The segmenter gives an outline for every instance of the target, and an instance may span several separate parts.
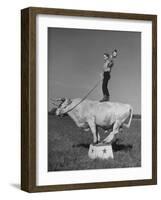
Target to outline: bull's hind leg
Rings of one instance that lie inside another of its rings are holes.
[[[117,121],[114,123],[113,130],[103,141],[105,143],[110,143],[114,138],[114,137],[119,131],[120,125],[121,127],[120,121]]]

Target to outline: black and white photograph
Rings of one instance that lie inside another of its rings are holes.
[[[132,31],[96,30],[72,28],[64,28],[48,27],[48,123],[48,172],[57,171],[82,170],[119,168],[128,168],[141,167],[141,33]]]
[[[35,192],[103,188],[144,185],[153,185],[157,183],[157,65],[157,16],[144,14],[93,11],[47,8],[31,8],[22,9],[22,49],[21,98],[22,102],[21,161],[21,175],[22,191]]]

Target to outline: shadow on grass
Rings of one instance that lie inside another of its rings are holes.
[[[86,144],[82,143],[80,144],[72,145],[73,148],[80,147],[87,148],[88,149],[90,144]]]
[[[129,144],[121,144],[117,143],[119,142],[119,139],[116,139],[112,144],[113,151],[115,152],[120,151],[126,151],[124,152],[130,151],[133,147],[133,145]]]
[[[124,152],[130,151],[133,147],[133,145],[129,144],[123,144],[119,143],[120,141],[121,140],[117,139],[112,143],[112,147],[114,152],[121,151],[126,151]],[[90,144],[81,143],[79,144],[75,144],[71,146],[74,148],[82,147],[88,149],[89,149]]]

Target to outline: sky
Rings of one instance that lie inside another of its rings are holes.
[[[78,98],[83,98],[94,86],[100,78],[100,73],[102,72],[104,60],[103,57],[104,52],[111,53],[114,49],[118,49],[118,55],[114,62],[114,66],[111,73],[111,78],[109,82],[110,101],[117,102],[127,103],[133,106],[134,112],[136,114],[141,114],[141,33],[137,32],[98,30],[79,29],[57,28],[48,28],[48,106],[49,111],[52,107],[50,99],[59,97]],[[102,87],[101,84],[88,96],[88,99],[95,100],[100,100],[102,97]]]

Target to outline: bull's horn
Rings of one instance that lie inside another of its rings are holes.
[[[52,101],[64,101],[66,99],[64,98],[51,98]]]
[[[57,107],[59,106],[59,105],[53,102],[51,103]]]

